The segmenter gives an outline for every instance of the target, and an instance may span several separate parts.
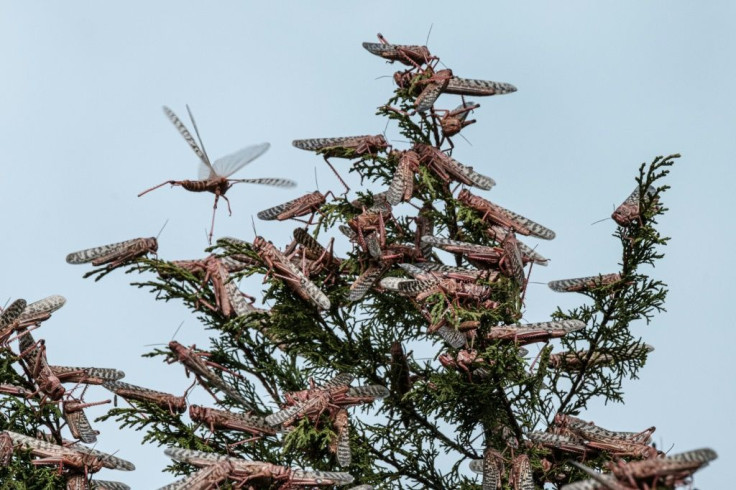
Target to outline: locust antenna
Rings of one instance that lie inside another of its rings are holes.
[[[458,134],[471,146],[473,146],[471,142],[463,135],[462,134]]]
[[[429,39],[433,28],[433,24],[434,23],[430,24],[430,27],[428,31],[427,37],[425,42],[425,46],[427,46],[429,42]]]
[[[163,231],[167,225],[169,221],[168,217],[165,222],[156,236],[157,241]]]
[[[184,323],[184,321],[182,321],[176,329],[173,335],[172,336],[171,340],[175,340],[174,339],[183,325]]]
[[[205,157],[207,164],[211,167],[212,165],[209,158],[202,141],[198,129],[197,125],[193,116],[192,112],[187,103],[186,107],[196,135],[203,153]]]
[[[605,221],[609,219],[612,219],[610,218],[605,218],[598,220],[592,223],[591,222],[591,226],[601,222]]]
[[[315,183],[317,191],[319,191],[319,185],[317,175],[317,169],[315,164],[314,169],[314,175]]]
[[[259,236],[258,235],[256,228],[255,222],[254,220],[253,215],[251,215],[252,226],[254,233],[255,236]]]

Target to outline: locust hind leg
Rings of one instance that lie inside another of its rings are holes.
[[[350,190],[350,188],[345,182],[337,171],[334,167],[329,161],[327,157],[325,155],[324,159],[325,161],[344,187],[345,191],[342,195],[346,196]]]

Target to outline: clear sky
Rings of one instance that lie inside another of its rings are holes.
[[[699,488],[727,488],[735,434],[728,410],[736,403],[730,361],[736,336],[728,321],[734,292],[734,156],[736,152],[736,35],[734,2],[630,1],[613,2],[287,2],[95,2],[0,2],[0,213],[5,232],[0,245],[0,300],[21,297],[31,300],[62,293],[69,301],[35,336],[46,338],[51,363],[113,367],[127,371],[127,381],[179,394],[189,385],[182,368],[138,357],[152,344],[168,342],[183,320],[177,341],[207,346],[207,335],[181,304],[156,302],[150,294],[127,285],[134,277],[115,272],[98,283],[80,278],[87,268],[65,264],[64,256],[74,250],[157,233],[167,218],[169,223],[159,240],[163,259],[203,257],[213,198],[166,187],[138,199],[136,194],[167,179],[196,178],[196,159],[160,111],[164,103],[183,116],[186,102],[193,108],[208,151],[215,158],[250,144],[269,141],[273,148],[240,173],[239,177],[287,176],[301,183],[294,191],[240,185],[229,192],[234,215],[219,210],[214,234],[252,239],[251,214],[314,189],[315,166],[321,190],[338,189],[338,182],[319,159],[290,145],[292,139],[381,133],[385,123],[373,114],[391,93],[393,67],[363,50],[361,41],[375,41],[377,31],[396,43],[423,44],[432,25],[429,47],[459,76],[511,82],[520,90],[516,94],[479,100],[478,122],[463,132],[471,144],[457,138],[456,158],[499,182],[488,197],[557,231],[557,238],[538,247],[553,263],[535,270],[532,279],[540,282],[616,270],[618,257],[613,221],[590,224],[607,216],[632,191],[638,165],[659,155],[682,153],[668,181],[673,188],[664,198],[670,212],[660,223],[665,234],[673,237],[665,259],[652,274],[671,285],[667,308],[650,326],[632,325],[633,330],[656,348],[638,381],[626,383],[626,405],[593,406],[582,417],[616,430],[641,430],[655,424],[657,447],[678,452],[709,445],[721,456],[695,479]],[[107,472],[102,478],[123,480],[135,488],[158,488],[172,479],[159,473],[166,461],[160,448],[138,446],[139,434],[102,424],[98,448],[132,460],[139,469],[131,474]],[[527,296],[526,320],[544,321],[558,304],[570,308],[581,301],[532,283]],[[257,231],[283,246],[293,226],[260,222]],[[109,396],[106,391],[92,388],[85,397],[92,402]],[[256,285],[241,285],[253,295]]]

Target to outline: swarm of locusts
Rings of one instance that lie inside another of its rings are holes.
[[[467,162],[457,141],[481,106],[464,98],[505,94],[518,90],[508,83],[458,77],[424,46],[391,44],[379,33],[379,42],[362,44],[367,51],[403,68],[392,76],[397,90],[377,112],[394,123],[405,142],[395,144],[383,134],[296,139],[293,146],[322,156],[342,187],[343,193],[313,191],[257,212],[258,219],[297,222],[290,241],[283,247],[265,237],[220,237],[204,258],[171,260],[159,258],[156,238],[138,238],[68,254],[69,264],[92,263],[97,279],[118,268],[153,273],[153,279],[133,284],[155,291],[158,299],[183,301],[213,334],[210,349],[173,341],[149,354],[181,366],[193,385],[183,394],[174,394],[121,381],[124,373],[114,369],[63,367],[49,364],[44,340],[35,341],[30,332],[65,303],[59,295],[29,305],[17,299],[0,315],[0,338],[6,349],[17,338],[18,383],[0,384],[0,393],[40,407],[57,406],[75,442],[64,441],[57,425],[35,438],[9,431],[0,433],[3,462],[30,451],[34,464],[54,464],[69,488],[126,488],[124,484],[96,481],[92,475],[103,467],[130,470],[133,465],[80,444],[95,442],[97,435],[83,409],[107,401],[85,401],[78,385],[98,384],[128,404],[110,410],[107,416],[147,433],[174,462],[168,469],[184,476],[166,489],[263,488],[289,489],[359,485],[351,488],[466,488],[530,490],[549,484],[566,488],[651,489],[689,484],[695,471],[717,457],[710,448],[669,455],[652,443],[653,426],[636,432],[612,431],[577,417],[593,396],[618,399],[622,373],[636,373],[653,349],[630,331],[629,323],[662,308],[665,287],[637,270],[661,257],[655,247],[666,242],[652,226],[664,210],[659,197],[666,187],[652,185],[666,175],[675,155],[642,166],[635,190],[612,214],[623,249],[622,269],[548,282],[551,291],[579,293],[594,303],[544,318],[524,318],[526,293],[532,272],[551,262],[536,249],[557,236],[553,230],[501,205],[489,192],[496,184],[485,162]],[[292,187],[287,179],[229,179],[230,175],[264,152],[269,144],[253,146],[211,163],[189,112],[199,144],[170,108],[163,111],[200,159],[202,168],[199,180],[166,181],[171,185],[215,193],[215,207],[233,183],[245,182]],[[239,279],[259,274],[268,285],[262,301],[240,291]],[[198,386],[211,404],[189,403],[188,393]],[[372,186],[352,191],[346,170]],[[429,350],[431,358],[423,361],[405,346]]]

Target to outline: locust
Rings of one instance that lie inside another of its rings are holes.
[[[593,276],[570,279],[558,280],[549,282],[548,285],[553,291],[560,292],[582,292],[611,285],[621,281],[621,275],[617,273],[613,273],[611,274],[601,274],[597,276]]]
[[[297,419],[303,416],[316,420],[325,411],[329,412],[331,419],[341,408],[345,408],[363,403],[370,403],[377,399],[387,396],[389,392],[385,387],[378,385],[371,385],[355,387],[350,386],[354,376],[346,373],[340,373],[323,386],[315,386],[313,382],[311,389],[295,392],[285,393],[286,407],[280,411],[265,417],[266,422],[273,426],[287,426]]]
[[[451,266],[433,262],[419,262],[412,264],[403,263],[398,266],[418,280],[437,279],[444,279],[448,278],[463,282],[474,282],[481,278],[493,281],[497,275],[494,271],[473,269],[463,267]]]
[[[214,433],[218,429],[232,430],[250,433],[256,436],[276,435],[279,431],[266,423],[263,418],[255,415],[236,413],[224,410],[199,406],[200,405],[190,405],[189,410],[190,417],[194,422],[203,423]]]
[[[421,302],[430,296],[439,293],[456,298],[462,298],[482,302],[488,299],[494,291],[488,286],[464,282],[460,282],[454,279],[447,278],[445,279],[434,279],[409,281],[399,284],[399,291],[402,295],[409,296],[413,296],[416,300]]]
[[[329,451],[336,455],[339,466],[348,466],[351,464],[352,456],[350,445],[350,438],[348,412],[344,408],[337,411],[333,422],[333,426],[336,433],[334,438],[330,443],[328,447]]]
[[[638,358],[639,356],[647,354],[654,351],[654,347],[647,344],[635,344],[626,349],[622,354],[614,354],[598,350],[592,353],[586,350],[582,350],[574,352],[567,351],[558,353],[551,354],[549,358],[549,365],[554,368],[566,371],[577,371],[583,368],[583,366],[602,366],[611,364],[619,360]]]
[[[119,267],[129,264],[138,258],[157,251],[158,245],[156,238],[138,238],[116,243],[101,246],[74,252],[67,255],[66,262],[70,264],[81,264],[91,262],[94,267],[106,266],[86,273],[83,277],[86,278],[99,273],[97,280],[101,279],[106,274]]]
[[[214,255],[210,255],[204,259],[198,260],[180,260],[170,262],[176,266],[184,269],[192,274],[202,278],[202,290],[207,283],[211,283],[216,305],[211,304],[201,297],[196,302],[203,304],[213,311],[217,311],[226,317],[231,317],[235,312],[231,300],[231,296],[226,286],[230,281],[228,269],[220,258]]]
[[[418,87],[423,87],[415,102],[415,109],[419,112],[424,112],[432,108],[438,97],[443,93],[472,96],[484,96],[501,95],[516,92],[518,88],[508,83],[483,80],[469,79],[454,76],[452,70],[446,69],[435,72],[432,67],[428,66],[417,74],[412,73],[411,69],[407,71],[400,71],[394,74],[394,82],[401,88],[407,89],[413,93]]]
[[[573,461],[569,462],[578,468],[591,475],[592,479],[580,481],[563,486],[563,490],[593,490],[598,489],[621,490],[633,490],[641,488],[672,488],[686,483],[693,473],[718,457],[716,452],[709,448],[704,448],[662,457],[652,458],[641,461],[634,461],[626,462],[621,460],[617,463],[611,463],[607,465],[611,472],[607,474],[601,474],[582,464]]]
[[[314,151],[324,156],[325,159],[332,157],[351,159],[359,157],[366,154],[374,154],[383,151],[389,147],[383,135],[361,135],[359,136],[338,137],[330,138],[318,138],[295,140],[291,143],[294,147],[309,151]]]
[[[387,195],[387,200],[390,205],[395,206],[404,201],[410,201],[412,197],[414,188],[414,174],[419,171],[420,163],[419,155],[414,151],[409,150],[401,152],[392,152],[393,157],[398,159],[397,168],[393,176]]]
[[[12,440],[15,446],[28,451],[42,459],[34,460],[34,464],[57,464],[93,474],[103,468],[131,471],[135,468],[132,463],[99,451],[75,445],[71,446],[61,446],[42,440],[30,437],[10,431],[4,431]]]
[[[314,214],[318,212],[321,206],[326,203],[326,196],[316,190],[315,192],[307,194],[295,199],[284,203],[259,212],[256,216],[262,220],[277,220],[281,221],[289,219],[293,219],[311,214],[312,215],[306,224],[311,224]]]
[[[491,365],[496,364],[491,360],[487,360],[479,356],[476,350],[461,349],[455,356],[447,353],[441,354],[438,358],[439,362],[447,369],[454,369],[466,372],[470,383],[474,375],[481,379],[485,378],[491,373],[482,365]]]
[[[624,457],[655,458],[659,453],[654,447],[648,444],[655,429],[651,427],[639,433],[627,433],[613,432],[577,418],[557,413],[555,420],[556,428],[564,433],[568,431],[585,441],[586,447],[607,452],[615,456]]]
[[[257,480],[270,480],[280,488],[285,489],[306,486],[321,486],[342,485],[352,483],[354,479],[350,474],[342,472],[307,471],[261,462],[244,460],[215,453],[208,453],[186,449],[172,448],[166,448],[165,454],[175,460],[188,463],[201,468],[206,468],[218,464],[220,469],[216,476],[210,476],[204,480],[208,486],[181,485],[175,488],[212,488],[228,479],[232,480],[242,485]]]
[[[502,245],[504,254],[499,263],[499,267],[504,274],[512,278],[516,282],[519,287],[524,288],[526,282],[525,280],[524,265],[520,248],[513,231],[509,230],[504,239]]]
[[[448,184],[453,179],[465,185],[478,187],[485,190],[489,190],[495,185],[495,181],[491,178],[476,172],[471,168],[461,164],[442,151],[432,146],[418,143],[411,149],[419,156],[420,164],[426,166],[442,180]]]
[[[329,161],[330,157],[351,159],[360,157],[364,155],[374,155],[387,149],[389,146],[383,135],[362,135],[355,136],[328,138],[318,138],[294,140],[291,144],[297,148],[309,151],[314,151],[322,155],[325,161],[338,178],[341,183],[346,189],[346,193],[350,189],[337,171]]]
[[[306,300],[311,302],[320,308],[327,310],[331,308],[331,303],[325,294],[296,267],[290,262],[288,258],[279,251],[271,242],[267,242],[264,238],[257,236],[253,242],[253,248],[264,263],[268,266],[270,271],[275,271],[280,275],[276,276],[282,279],[301,297]]]
[[[427,64],[438,59],[432,56],[426,46],[412,45],[400,45],[390,44],[379,32],[378,36],[380,43],[372,43],[366,42],[362,43],[363,47],[372,54],[379,56],[391,62],[397,61],[405,65],[419,68],[420,65]]]
[[[175,357],[169,359],[167,362],[171,363],[177,361],[181,362],[189,371],[193,373],[201,385],[214,397],[214,395],[207,387],[205,380],[210,384],[216,387],[238,402],[247,407],[250,407],[250,403],[234,388],[226,383],[211,370],[208,366],[213,366],[223,370],[227,370],[223,367],[210,361],[205,361],[204,358],[210,355],[208,353],[195,350],[195,347],[188,348],[184,346],[176,341],[171,341],[168,346]]]
[[[108,390],[125,399],[154,404],[173,413],[182,413],[186,410],[187,406],[186,400],[184,396],[178,397],[173,395],[126,383],[119,381],[105,381],[102,385]]]
[[[560,321],[554,321],[525,324],[520,324],[504,325],[493,327],[485,337],[489,340],[495,340],[512,341],[520,345],[524,345],[537,342],[545,342],[553,338],[559,338],[569,333],[583,329],[586,326],[584,322],[577,320],[562,320]]]
[[[62,296],[58,295],[53,295],[27,305],[18,319],[19,323],[18,328],[25,328],[35,324],[39,324],[44,321],[50,318],[52,313],[58,310],[66,303],[66,299]],[[3,322],[0,319],[0,324]]]
[[[187,110],[199,143],[194,139],[188,129],[172,110],[165,106],[163,108],[165,114],[183,137],[200,160],[199,180],[169,180],[146,190],[137,195],[140,197],[167,184],[174,186],[180,186],[191,192],[212,192],[215,196],[211,226],[208,237],[210,244],[213,235],[215,214],[220,196],[226,201],[229,213],[231,214],[230,203],[225,194],[234,183],[251,183],[281,187],[295,187],[296,183],[290,180],[281,178],[229,179],[230,176],[268,150],[270,144],[264,143],[247,147],[227,156],[221,158],[212,163],[204,148],[196,123],[188,106]]]
[[[66,391],[61,382],[51,369],[47,361],[46,354],[45,343],[43,339],[37,342],[35,342],[29,331],[25,331],[19,338],[19,344],[21,351],[19,356],[21,364],[28,374],[35,382],[37,387],[37,391],[42,393],[53,401],[58,401],[63,397]]]
[[[641,219],[640,204],[642,200],[640,193],[640,188],[638,185],[624,202],[616,208],[611,217],[618,224],[623,227],[630,226],[633,222]],[[656,196],[656,188],[649,186],[646,191],[645,194],[647,198],[652,199]]]
[[[484,458],[481,460],[471,460],[469,467],[471,471],[482,474],[482,482],[481,486],[482,490],[497,490],[501,488],[502,481],[501,476],[504,471],[504,463],[502,455],[497,451],[489,447],[484,452]]]
[[[471,120],[466,120],[471,112],[481,106],[471,101],[466,101],[451,111],[445,110],[435,110],[434,113],[444,113],[439,119],[439,123],[442,130],[443,139],[450,141],[449,138],[457,134],[466,127],[477,122],[475,119]]]
[[[294,243],[301,246],[300,250],[301,260],[299,264],[294,264],[301,267],[302,270],[310,276],[315,275],[325,269],[329,271],[329,276],[336,277],[332,274],[337,274],[341,260],[333,255],[332,239],[327,249],[322,245],[311,235],[305,230],[301,228],[296,228],[293,233]],[[306,265],[309,260],[309,266]]]
[[[421,238],[422,243],[439,248],[449,253],[462,254],[466,256],[473,263],[484,263],[494,265],[498,265],[503,257],[503,250],[497,247],[491,247],[444,238],[427,235]]]
[[[481,220],[507,228],[513,229],[517,233],[528,236],[529,235],[548,240],[555,239],[555,233],[551,230],[529,219],[514,212],[504,208],[470,192],[466,189],[462,189],[458,195],[457,200],[466,206],[472,209],[481,215]]]

